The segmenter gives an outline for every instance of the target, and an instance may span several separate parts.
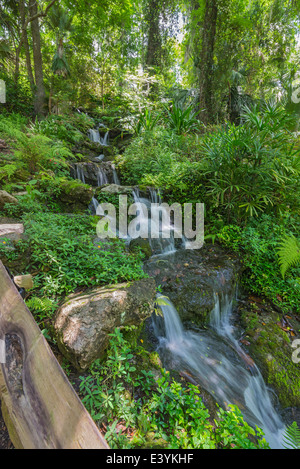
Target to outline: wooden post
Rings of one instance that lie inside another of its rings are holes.
[[[0,260],[0,340],[5,349],[5,357],[0,356],[0,394],[3,416],[9,432],[12,442],[17,449],[109,449],[108,445],[72,387],[52,352],[47,342],[6,271]]]

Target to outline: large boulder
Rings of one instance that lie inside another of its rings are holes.
[[[209,320],[209,316],[215,305],[216,294],[222,296],[227,293],[230,296],[234,295],[238,279],[238,276],[241,269],[241,264],[237,256],[225,251],[216,245],[212,246],[205,245],[201,250],[179,250],[172,254],[152,257],[149,261],[145,263],[144,269],[149,276],[154,278],[158,287],[160,285],[164,295],[168,296],[175,306],[180,316],[183,321],[193,321],[199,324],[204,324]]]
[[[15,197],[3,190],[0,190],[0,211],[4,211],[3,210],[6,204],[9,204],[18,205],[19,202],[18,201]]]
[[[153,313],[156,294],[156,288],[154,279],[147,278],[127,284],[120,284],[98,288],[83,294],[70,296],[57,313],[54,325],[57,337],[58,346],[62,354],[79,370],[84,370],[89,367],[94,360],[102,357],[109,343],[109,335],[118,327],[133,325],[138,326]]]

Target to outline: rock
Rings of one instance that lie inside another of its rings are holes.
[[[233,254],[228,253],[216,245],[212,246],[205,245],[201,250],[179,250],[174,253],[163,256],[154,257],[145,263],[144,270],[150,277],[154,277],[158,287],[160,284],[164,295],[168,296],[177,309],[182,321],[193,321],[201,324],[205,324],[209,318],[209,316],[215,305],[215,294],[227,293],[230,295],[234,294],[241,266],[239,259]]]
[[[97,196],[101,196],[101,194],[120,195],[127,195],[132,196],[133,191],[133,187],[127,186],[122,186],[114,184],[109,185],[102,188],[100,187],[96,189],[95,194]]]
[[[79,295],[71,295],[57,313],[54,326],[56,333],[58,346],[62,354],[79,370],[84,370],[89,367],[94,360],[102,357],[109,343],[109,335],[118,327],[133,325],[139,326],[146,318],[150,317],[153,311],[156,294],[155,283],[153,279],[142,279],[129,284],[119,284],[107,287],[98,288]]]
[[[5,191],[1,190],[0,191],[0,211],[2,211],[7,203],[8,204],[18,205],[19,203],[17,199]]]
[[[246,353],[252,357],[259,368],[266,384],[274,390],[280,402],[281,406],[285,408],[294,407],[300,408],[300,368],[299,363],[294,363],[292,358],[294,350],[292,346],[293,340],[299,340],[300,321],[298,316],[291,313],[285,316],[273,307],[268,301],[252,296],[251,296],[239,302],[239,308],[238,312],[243,330],[243,337],[240,341]],[[291,327],[283,327],[282,324],[287,319]]]
[[[108,161],[109,162],[86,162],[76,163],[71,166],[71,177],[75,179],[83,180],[81,176],[84,176],[84,180],[86,184],[96,187],[102,182],[101,186],[102,185],[106,183],[112,183],[114,180],[113,171],[114,173],[114,166],[112,162]]]
[[[58,201],[63,205],[62,209],[64,208],[66,212],[79,212],[83,211],[87,209],[93,197],[93,189],[88,185],[81,183],[77,181],[64,181],[60,183],[59,190],[59,195],[57,195]]]
[[[140,249],[143,254],[144,254],[146,259],[148,259],[150,258],[152,254],[152,250],[149,242],[147,239],[137,238],[138,239],[133,239],[130,241],[129,248],[130,251],[133,252],[139,249]]]
[[[22,235],[24,234],[24,225],[22,224],[14,224],[8,223],[10,224],[0,224],[0,238],[3,237],[10,239],[13,241],[17,241],[21,239],[22,239]]]

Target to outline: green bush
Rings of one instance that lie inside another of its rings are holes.
[[[243,448],[252,449],[268,447],[260,430],[251,428],[244,420],[239,410],[235,407],[230,407],[229,411],[219,410],[217,419],[213,421],[199,394],[198,387],[191,385],[185,387],[180,383],[172,379],[167,371],[160,369],[160,377],[155,379],[153,373],[145,370],[145,363],[149,363],[149,356],[141,346],[131,346],[118,328],[111,336],[110,348],[107,353],[107,359],[105,363],[95,362],[88,373],[80,378],[80,395],[84,404],[94,419],[99,424],[104,423],[107,428],[106,438],[111,448],[141,448],[154,446],[162,448],[177,449],[222,449]],[[124,433],[116,428],[118,424],[129,431]],[[257,443],[250,441],[249,435],[257,439]]]
[[[245,267],[245,271],[243,272],[242,283],[247,289],[259,295],[263,295],[276,304],[286,312],[291,311],[300,312],[300,266],[291,267],[284,279],[282,276],[279,261],[278,252],[283,238],[285,234],[293,234],[294,229],[296,233],[299,229],[299,219],[290,218],[280,224],[276,218],[266,215],[262,215],[258,220],[254,220],[247,226],[243,228],[233,225],[223,227],[217,235],[217,238],[227,247],[242,254],[242,261]]]
[[[55,294],[60,295],[74,291],[78,287],[91,287],[106,284],[112,284],[122,281],[131,281],[144,277],[140,254],[134,255],[126,251],[124,242],[116,239],[106,244],[104,250],[101,243],[94,245],[93,239],[97,236],[93,217],[76,215],[72,216],[49,213],[40,213],[38,214],[27,214],[24,218],[26,233],[29,239],[32,253],[31,260],[33,266],[40,272],[36,279],[37,288],[46,296]]]

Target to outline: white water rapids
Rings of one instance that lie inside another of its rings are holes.
[[[282,449],[282,439],[285,428],[284,424],[273,406],[270,391],[265,384],[260,372],[252,360],[246,355],[233,335],[233,329],[230,323],[233,301],[225,297],[221,301],[216,295],[215,300],[215,307],[211,314],[210,329],[196,332],[184,329],[177,311],[171,301],[165,298],[160,306],[164,319],[155,316],[154,323],[154,331],[159,341],[158,351],[167,369],[171,369],[188,372],[198,384],[208,391],[219,404],[224,406],[231,404],[239,407],[246,421],[255,428],[257,426],[263,430],[267,441],[272,449]]]

